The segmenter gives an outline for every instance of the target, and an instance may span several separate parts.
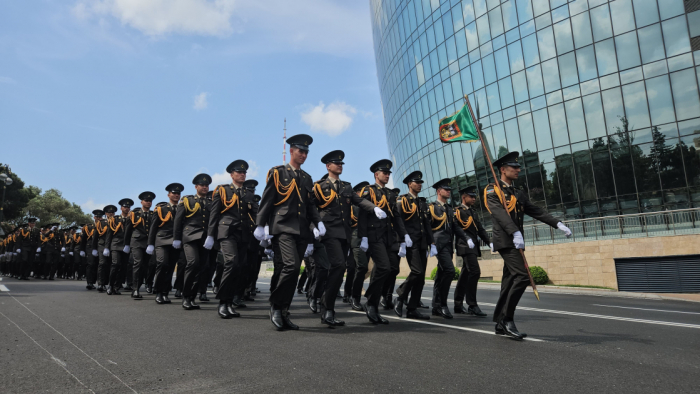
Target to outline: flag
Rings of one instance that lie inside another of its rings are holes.
[[[477,128],[470,112],[469,106],[465,104],[458,112],[454,114],[441,119],[439,123],[439,135],[442,142],[447,143],[462,141],[468,142],[479,141],[479,136],[477,132]]]

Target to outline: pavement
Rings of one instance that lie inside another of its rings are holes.
[[[216,315],[216,302],[203,303],[200,311],[184,311],[179,304],[157,305],[152,294],[137,302],[127,295],[109,296],[86,290],[83,282],[63,280],[49,281],[22,281],[2,277],[0,284],[0,393],[137,393],[324,392],[568,392],[696,392],[700,379],[700,304],[668,299],[623,298],[541,291],[541,302],[526,292],[515,315],[519,330],[529,333],[528,340],[520,342],[494,335],[492,319],[458,316],[451,320],[433,316],[428,323],[401,319],[385,310],[390,325],[373,326],[362,313],[355,313],[338,300],[337,317],[346,321],[346,327],[328,328],[307,308],[304,295],[296,295],[291,311],[293,320],[302,330],[276,332],[269,321],[267,302],[269,278],[257,282],[263,292],[241,312],[242,318],[223,320]],[[478,294],[482,309],[491,316],[498,294],[497,287],[483,285]],[[422,298],[429,305],[432,287],[427,285]]]

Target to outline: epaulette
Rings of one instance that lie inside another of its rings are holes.
[[[156,204],[156,207],[164,206],[168,205],[168,202],[160,202]]]
[[[311,178],[311,175],[303,170],[304,169],[300,169],[301,172],[310,178]]]
[[[134,208],[132,211],[132,212],[137,213],[141,212],[142,210],[142,208]]]
[[[184,203],[184,199],[192,199],[196,196],[192,195],[188,195],[184,197],[179,201],[178,205],[183,205]]]

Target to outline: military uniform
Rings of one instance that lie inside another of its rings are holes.
[[[95,226],[95,222],[91,222],[85,224],[82,228],[82,242],[80,246],[80,250],[85,256],[85,278],[87,283],[86,287],[88,290],[92,290],[96,288],[95,285],[97,281],[97,264],[98,260],[97,253],[97,249],[95,249],[95,242],[98,236],[98,234]],[[102,214],[102,211],[96,211],[101,214]],[[93,215],[95,215],[95,211],[93,211]]]
[[[177,212],[177,205],[174,205],[169,202],[161,202],[156,205],[155,212],[152,218],[150,228],[147,252],[151,248],[151,253],[155,252],[157,264],[154,282],[153,291],[156,295],[156,302],[159,304],[166,304],[171,302],[168,297],[168,293],[172,290],[172,275],[176,265],[180,257],[180,251],[173,247],[174,218]],[[176,183],[166,186],[166,191],[179,194],[184,188],[183,184]]]
[[[351,248],[352,263],[354,264],[354,275],[348,277],[347,281],[352,281],[350,293],[350,302],[353,310],[360,311],[364,310],[360,302],[364,281],[368,271],[368,259],[367,252],[360,249],[361,243],[361,238],[358,234],[359,224],[359,215],[360,217],[359,207],[353,204],[351,216],[352,223]],[[353,191],[359,196],[363,198],[369,195],[368,182],[364,181],[354,186]]]
[[[34,264],[35,264],[36,250],[38,248],[40,241],[40,229],[35,226],[33,227],[28,224],[26,229],[24,228],[20,229],[20,246],[21,254],[20,252],[21,260],[20,279],[27,280],[31,272],[35,269]],[[29,223],[35,223],[37,219],[33,218],[29,218]]]
[[[385,280],[384,285],[381,292],[382,296],[380,300],[380,304],[384,309],[389,310],[394,309],[394,304],[392,298],[396,283],[396,278],[400,271],[400,266],[401,256],[399,256],[400,247],[402,242],[394,228],[392,226],[393,240],[388,256],[390,263],[390,270],[389,274]],[[401,189],[395,188],[390,190],[391,192],[390,202],[396,203]]]
[[[140,287],[143,284],[148,272],[149,266],[155,265],[155,257],[145,252],[148,246],[149,232],[154,215],[153,211],[136,208],[130,212],[129,219],[126,224],[124,240],[125,244],[130,246],[130,251],[133,258],[132,282],[134,289],[130,297],[137,299],[142,299],[140,292]],[[139,200],[151,202],[155,197],[154,193],[148,191],[140,194]]]
[[[71,274],[75,280],[80,280],[82,275],[84,274],[84,267],[83,269],[84,261],[84,253],[81,253],[81,245],[83,236],[82,232],[77,234],[77,232],[72,235],[72,250],[73,254],[72,256],[73,266]]]
[[[259,241],[254,238],[253,233],[255,226],[255,222],[261,197],[255,194],[255,189],[259,183],[255,180],[246,180],[243,185],[250,193],[253,193],[250,233],[251,233],[249,245],[246,255],[247,259],[246,268],[246,275],[244,292],[243,297],[243,301],[254,301],[253,297],[255,294],[255,288],[265,248],[261,246]]]
[[[109,225],[107,218],[100,217],[95,223],[97,233],[97,237],[94,241],[94,249],[97,249],[98,253],[98,291],[102,292],[107,290],[107,286],[109,285],[111,261],[110,259],[108,239]],[[106,248],[108,250],[107,255],[104,252]]]

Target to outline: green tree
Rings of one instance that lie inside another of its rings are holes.
[[[38,218],[40,222],[44,224],[51,223],[60,223],[62,227],[73,225],[79,225],[91,221],[91,217],[83,212],[80,206],[65,199],[60,191],[55,189],[50,189],[45,192],[37,196],[30,200],[26,208],[26,212],[27,216],[33,216]]]
[[[11,177],[13,181],[12,185],[6,186],[5,193],[5,199],[3,207],[5,221],[14,222],[20,220],[24,217],[24,209],[32,198],[36,197],[38,188],[31,186],[25,188],[25,184],[19,176],[11,170],[8,165],[0,163],[0,173],[4,173]]]

